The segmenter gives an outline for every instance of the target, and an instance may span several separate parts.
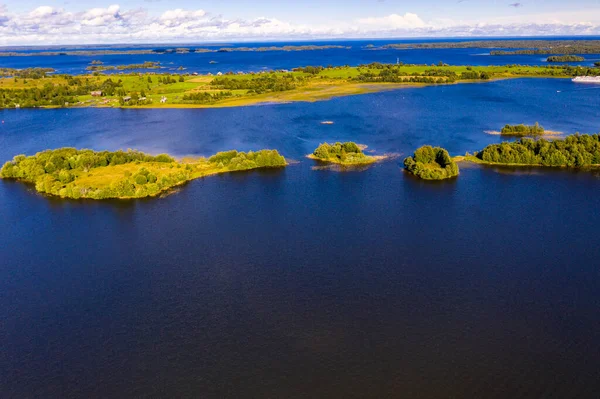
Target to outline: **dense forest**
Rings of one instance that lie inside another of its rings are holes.
[[[526,125],[522,124],[518,125],[505,125],[501,131],[501,135],[509,136],[524,137],[537,137],[541,136],[545,133],[545,129],[536,122],[534,125]]]
[[[373,157],[366,156],[360,147],[355,142],[347,142],[343,143],[337,142],[335,144],[323,143],[318,146],[311,156],[316,159],[343,164],[361,164],[374,162],[376,159]]]
[[[442,180],[458,176],[459,174],[459,167],[453,160],[445,149],[439,147],[423,146],[416,150],[413,156],[407,157],[404,161],[404,166],[407,171],[425,180]]]
[[[115,198],[139,198],[155,195],[183,182],[209,174],[252,169],[256,168],[286,166],[286,160],[275,150],[265,150],[245,153],[234,151],[219,153],[207,160],[202,158],[196,162],[186,163],[176,162],[171,156],[164,154],[153,156],[137,151],[96,152],[91,150],[78,150],[71,147],[41,152],[33,156],[20,155],[5,164],[0,171],[0,178],[15,179],[35,184],[37,192],[75,199],[82,198],[100,199]]]
[[[248,94],[260,94],[270,92],[278,92],[292,90],[305,82],[304,78],[289,73],[284,75],[278,74],[265,74],[253,76],[246,79],[238,79],[226,76],[214,78],[210,85],[226,90],[248,90]]]
[[[565,55],[563,56],[551,56],[547,58],[547,62],[578,62],[585,61],[585,58],[580,56],[572,55]]]
[[[600,164],[600,138],[599,134],[589,135],[574,134],[561,140],[547,140],[543,139],[535,140],[527,138],[523,138],[515,142],[508,142],[490,145],[475,155],[477,158],[485,162],[507,164],[580,167]]]

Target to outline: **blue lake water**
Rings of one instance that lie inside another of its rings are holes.
[[[192,49],[199,48],[221,48],[277,46],[292,45],[332,45],[349,47],[349,49],[330,49],[311,51],[290,51],[202,53],[177,54],[173,53],[133,55],[54,56],[14,56],[0,57],[0,67],[9,68],[48,67],[56,69],[57,73],[82,74],[93,60],[100,60],[106,65],[118,65],[139,64],[147,61],[160,62],[162,69],[157,72],[181,73],[177,68],[184,67],[186,73],[197,72],[202,74],[223,72],[256,72],[264,70],[292,69],[299,66],[314,65],[333,66],[367,64],[372,62],[395,63],[399,60],[406,64],[436,64],[441,61],[451,65],[507,65],[511,64],[532,65],[547,65],[547,56],[535,55],[489,56],[490,48],[452,49],[382,49],[383,45],[397,43],[415,43],[445,41],[449,40],[415,40],[361,40],[328,42],[258,43],[251,43],[220,45],[185,44],[168,46],[160,45],[145,47],[113,47],[112,50],[142,49],[157,50],[173,49],[179,47]],[[600,61],[600,54],[584,54],[585,61],[567,64],[576,65],[593,66],[595,61]],[[62,51],[54,47],[51,51]],[[367,48],[371,44],[375,48]],[[588,39],[598,39],[596,36]],[[72,49],[62,49],[68,52]]]
[[[357,172],[313,170],[315,163],[303,157],[322,141],[350,140],[366,144],[378,153],[408,154],[422,144],[442,145],[454,155],[475,151],[500,139],[483,131],[500,129],[505,123],[539,123],[551,131],[600,133],[600,89],[561,79],[520,79],[485,83],[408,89],[317,102],[206,110],[120,110],[114,109],[8,110],[0,112],[0,160],[55,147],[70,146],[112,150],[129,148],[179,155],[209,155],[220,150],[275,148],[297,163],[281,170],[229,174],[193,181],[165,198],[126,202],[63,201],[43,197],[24,184],[0,180],[0,396],[10,398],[189,397],[240,398],[339,398],[432,397],[593,398],[600,390],[600,248],[598,244],[600,172],[462,167],[459,179],[441,183],[422,182],[402,172],[400,158]]]

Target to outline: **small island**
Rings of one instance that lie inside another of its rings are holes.
[[[465,156],[463,160],[482,164],[518,166],[576,167],[600,166],[600,134],[586,135],[575,134],[560,140],[553,140],[522,138],[515,142],[504,142],[500,144],[493,144],[488,146],[481,151],[469,156]]]
[[[334,144],[324,143],[319,145],[312,154],[307,156],[310,159],[338,164],[346,166],[361,165],[365,165],[374,163],[385,158],[384,156],[371,156],[365,155],[361,146],[353,142],[348,142],[342,143],[338,142]]]
[[[547,58],[547,62],[556,62],[560,63],[565,62],[580,62],[585,61],[585,58],[580,56],[574,55],[565,55],[561,56],[551,56]]]
[[[217,153],[209,158],[185,159],[178,161],[166,154],[153,156],[137,151],[96,152],[88,149],[63,148],[44,151],[33,156],[17,155],[12,161],[6,162],[0,171],[0,178],[18,180],[33,184],[38,192],[59,197],[76,199],[85,198],[98,200],[103,199],[130,199],[156,196],[186,182],[209,175],[262,168],[283,167],[287,165],[285,158],[275,150],[263,150],[255,152],[239,152],[235,150]]]
[[[537,137],[541,136],[545,134],[545,129],[536,122],[534,125],[526,125],[522,124],[518,125],[505,125],[501,130],[500,134],[504,136],[529,137]]]
[[[416,150],[413,156],[409,157],[404,160],[404,166],[407,171],[424,180],[442,180],[452,178],[459,175],[459,167],[450,156],[447,150],[439,147],[423,146]]]

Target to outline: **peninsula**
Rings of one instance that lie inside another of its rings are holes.
[[[351,166],[371,164],[386,158],[385,156],[369,156],[364,154],[363,149],[364,148],[353,142],[348,142],[342,143],[338,142],[334,144],[322,143],[312,154],[307,156],[310,159],[337,164],[345,166]]]
[[[0,171],[0,177],[4,179],[13,179],[33,184],[38,192],[59,197],[76,199],[87,198],[96,200],[113,198],[126,199],[149,197],[156,196],[186,182],[210,175],[262,168],[274,168],[287,166],[286,159],[275,150],[263,150],[255,152],[239,152],[235,150],[217,153],[209,158],[185,159],[178,161],[166,154],[151,156],[138,151],[98,152],[86,149],[62,148],[38,153],[33,156],[18,155],[4,165]]]
[[[105,75],[97,71],[90,75],[61,75],[45,69],[3,70],[4,78],[0,78],[0,108],[77,107],[96,107],[197,108],[230,107],[267,103],[326,100],[334,97],[369,93],[409,86],[420,86],[474,82],[483,82],[494,79],[550,77],[569,78],[576,76],[600,76],[600,69],[565,65],[527,66],[471,66],[379,64],[375,63],[356,67],[303,67],[288,71],[278,71],[238,74],[231,72],[203,75],[184,73],[158,73],[152,72]],[[101,64],[92,66],[106,68]]]

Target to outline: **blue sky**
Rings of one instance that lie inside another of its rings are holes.
[[[232,0],[126,0],[119,1],[82,0],[6,0],[0,8],[0,45],[52,43],[52,44],[118,42],[170,42],[271,40],[379,37],[384,38],[466,36],[600,35],[600,0],[424,0],[315,0],[293,1],[257,0],[252,1]]]

